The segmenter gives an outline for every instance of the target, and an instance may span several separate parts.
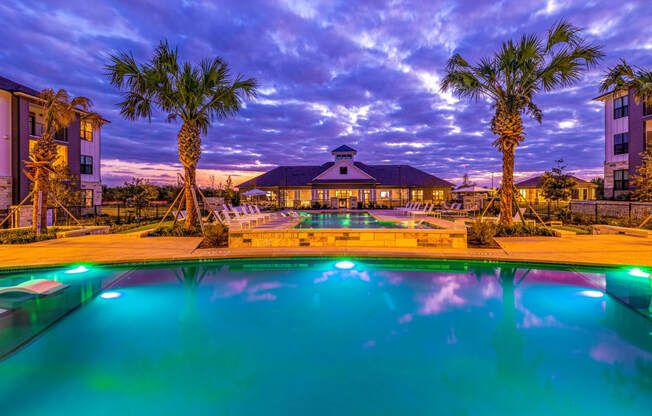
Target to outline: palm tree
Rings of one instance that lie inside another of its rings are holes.
[[[579,80],[585,70],[596,64],[603,56],[600,46],[588,44],[580,35],[581,30],[561,20],[548,30],[547,36],[525,35],[517,43],[511,40],[504,42],[499,50],[492,56],[481,58],[476,66],[472,66],[458,54],[454,54],[447,63],[446,74],[441,83],[441,91],[451,91],[459,97],[477,100],[481,98],[490,100],[495,112],[491,122],[491,131],[498,136],[493,144],[502,152],[503,166],[500,207],[500,224],[512,226],[514,153],[516,147],[523,141],[525,136],[522,115],[527,115],[541,123],[543,112],[534,102],[535,95],[539,92],[548,92],[556,88],[571,86]]]
[[[151,119],[153,109],[157,109],[167,114],[167,120],[181,119],[182,125],[177,137],[178,143],[178,157],[184,168],[186,214],[185,229],[195,229],[199,223],[195,205],[196,167],[201,155],[201,134],[206,134],[212,122],[216,119],[223,119],[238,112],[241,106],[243,97],[254,97],[256,93],[256,79],[244,79],[239,75],[230,81],[228,65],[218,58],[202,60],[197,67],[189,62],[180,62],[177,49],[171,49],[166,40],[162,41],[156,49],[150,63],[137,64],[132,54],[123,52],[110,56],[111,63],[106,67],[112,85],[124,91],[124,100],[119,104],[122,116],[130,120],[141,118]]]
[[[56,174],[53,166],[57,159],[57,146],[54,140],[55,134],[68,126],[78,118],[83,121],[97,127],[104,122],[99,114],[89,111],[92,106],[91,100],[82,96],[71,98],[65,90],[61,89],[56,92],[51,89],[43,89],[39,96],[44,112],[44,127],[40,137],[36,141],[35,146],[30,151],[30,160],[24,162],[28,169],[25,173],[34,183],[33,210],[33,218],[32,225],[35,232],[43,231],[47,232],[47,204],[50,185],[50,176]]]
[[[631,90],[634,98],[637,104],[642,101],[646,105],[652,105],[652,70],[643,68],[633,68],[622,58],[619,64],[611,68],[609,68],[602,81],[600,87],[600,92],[606,92],[613,89],[613,92],[628,92]]]

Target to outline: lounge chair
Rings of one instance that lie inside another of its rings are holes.
[[[422,210],[409,211],[408,213],[410,216],[421,215],[428,215],[433,212],[432,211],[434,207],[434,204],[426,203],[426,204]]]
[[[407,203],[406,206],[402,207],[398,207],[394,208],[395,210],[400,211],[413,210],[415,205],[415,202],[411,201]]]
[[[4,287],[0,288],[0,306],[7,308],[13,308],[18,304],[36,297],[44,297],[54,295],[60,292],[69,286],[56,281],[45,279],[33,279],[14,286]]]
[[[242,229],[251,228],[255,221],[244,219],[237,219],[231,218],[228,212],[222,210],[221,215],[218,212],[218,220],[231,229]]]
[[[255,211],[251,205],[243,204],[243,206],[242,210],[245,214],[247,216],[251,218],[255,218],[258,219],[263,222],[264,222],[270,219],[269,215],[260,213],[260,214]]]

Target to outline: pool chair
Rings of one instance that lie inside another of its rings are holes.
[[[4,287],[0,287],[0,306],[12,308],[15,303],[19,303],[36,297],[42,297],[54,295],[60,292],[69,286],[59,282],[47,279],[33,279],[14,286]]]
[[[258,218],[262,220],[264,222],[268,221],[270,219],[270,215],[262,213],[256,212],[252,206],[253,205],[243,204],[243,211],[245,211],[250,217],[254,218]]]
[[[415,207],[415,202],[411,201],[407,203],[406,206],[402,207],[398,207],[394,208],[395,210],[400,211],[406,211],[413,210]]]
[[[220,216],[219,212],[217,217],[219,221],[230,229],[234,229],[234,230],[238,229],[242,230],[247,229],[251,229],[255,222],[250,220],[242,219],[237,219],[231,218],[228,212],[222,211]]]
[[[450,215],[448,216],[460,215],[462,211],[463,213],[462,207],[462,203],[453,203],[449,206],[448,206],[444,203],[443,209],[439,209],[435,211],[441,215]]]
[[[237,218],[245,220],[249,220],[258,223],[256,224],[261,224],[265,222],[265,217],[250,213],[246,205],[241,205],[243,206],[233,208],[233,211]]]
[[[416,215],[427,215],[431,213],[433,209],[434,205],[435,204],[426,203],[426,204],[422,210],[418,210],[410,211],[405,215],[415,216]]]
[[[261,211],[257,205],[253,205],[253,207],[256,213],[260,215],[266,215],[268,219],[271,219],[273,215],[272,213],[265,213],[261,212]],[[251,209],[251,204],[250,207]]]

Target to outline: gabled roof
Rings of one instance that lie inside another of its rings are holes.
[[[39,96],[39,92],[31,88],[8,79],[4,77],[0,76],[0,89],[11,92],[20,92],[37,97]]]
[[[356,150],[346,145],[342,145],[332,151],[332,153],[341,152],[357,152]]]
[[[541,181],[544,176],[540,175],[522,181],[515,184],[516,187],[536,187],[540,186]],[[597,185],[579,178],[572,176],[571,177],[575,182],[575,183],[579,185],[586,185],[590,186],[597,187]]]
[[[355,165],[376,180],[354,181],[319,181],[314,183],[375,183],[382,186],[391,186],[406,187],[413,186],[436,187],[453,187],[452,183],[408,165],[369,165],[359,162],[354,162]],[[313,179],[332,166],[335,162],[329,162],[319,166],[280,166],[255,178],[236,185],[240,188],[263,187],[277,187],[310,186]]]

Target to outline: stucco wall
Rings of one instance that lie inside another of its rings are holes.
[[[11,177],[11,139],[12,135],[11,116],[11,94],[4,91],[0,91],[0,178],[5,177]]]

